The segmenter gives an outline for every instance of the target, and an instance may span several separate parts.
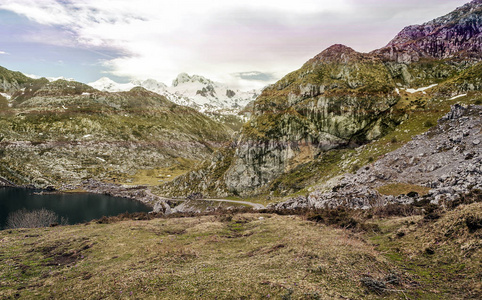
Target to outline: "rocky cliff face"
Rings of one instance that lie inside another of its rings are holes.
[[[218,176],[214,179],[224,183],[216,185],[223,188],[213,191],[203,187],[214,184],[200,184],[214,178],[208,176],[201,179],[191,177],[192,181],[181,178],[176,184],[189,192],[246,194],[259,192],[277,177],[294,169],[298,166],[323,156],[326,150],[360,145],[383,136],[407,116],[411,109],[424,106],[423,101],[438,101],[480,90],[481,75],[481,0],[475,0],[442,17],[421,25],[410,26],[401,31],[387,46],[368,54],[359,53],[344,45],[334,45],[311,59],[298,70],[287,75],[276,83],[266,88],[253,104],[251,119],[244,125],[240,136],[236,139],[234,157],[228,159],[230,165],[222,176]],[[429,86],[433,88],[429,95],[422,88],[417,95],[416,89]],[[176,185],[168,187],[171,192]],[[225,167],[227,160],[222,160]],[[203,172],[197,171],[198,177]]]
[[[250,121],[244,125],[232,166],[226,173],[226,184],[229,190],[240,194],[252,191],[264,185],[284,172],[304,161],[315,158],[323,151],[338,147],[354,146],[379,137],[396,124],[397,118],[392,107],[400,98],[395,89],[395,84],[389,72],[381,60],[367,54],[358,53],[348,47],[341,45],[334,45],[313,58],[300,69],[286,76],[275,84],[265,89],[260,97],[254,102],[254,114]]]
[[[405,28],[391,41],[384,48],[374,51],[391,61],[395,61],[399,63],[405,63],[416,62],[423,58],[448,59],[446,58],[479,59],[482,57],[482,0],[475,0],[446,15],[421,25],[413,25]]]
[[[437,95],[454,96],[469,91],[480,90],[480,63],[482,48],[482,1],[478,0],[469,3],[447,15],[421,25],[410,26],[401,31],[386,47],[368,54],[362,54],[342,45],[334,45],[307,62],[301,69],[290,74],[264,91],[254,104],[254,116],[244,127],[232,166],[225,175],[227,188],[235,192],[255,190],[269,182],[298,163],[321,155],[322,151],[333,148],[359,144],[381,137],[397,123],[400,112],[392,108],[400,100],[398,89],[407,86],[419,87],[444,82],[437,90]]]
[[[355,208],[366,208],[383,205],[387,203],[408,203],[421,199],[422,195],[414,192],[410,193],[410,188],[425,187],[428,192],[423,197],[435,203],[452,200],[461,195],[476,189],[482,189],[482,121],[482,106],[475,105],[466,107],[455,105],[449,113],[438,121],[438,125],[423,135],[415,136],[412,141],[399,149],[386,155],[376,162],[366,166],[354,174],[346,174],[328,193],[320,190],[312,192],[306,197],[293,198],[285,202],[271,205],[271,208],[282,209],[311,208],[333,208],[339,206],[345,206]],[[390,187],[395,191],[401,186],[408,188],[406,194],[384,195],[378,191],[387,191],[386,187]]]

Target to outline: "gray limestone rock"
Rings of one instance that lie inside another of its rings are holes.
[[[330,192],[313,191],[304,199],[299,198],[291,199],[281,203],[273,204],[269,207],[278,209],[315,208],[331,208],[342,206],[361,209],[393,203],[408,204],[419,198],[418,194],[408,195],[401,195],[396,197],[382,195],[377,192],[375,188],[391,183],[404,183],[422,186],[431,188],[426,198],[430,199],[432,203],[439,203],[443,201],[452,201],[462,194],[474,189],[482,189],[482,148],[478,146],[482,137],[482,121],[479,114],[482,110],[482,106],[473,105],[466,107],[454,105],[451,111],[439,121],[439,125],[432,128],[428,133],[414,137],[412,141],[400,148],[387,154],[368,168],[362,168],[354,174],[346,174]],[[451,145],[448,149],[456,149],[455,143],[464,145],[465,151],[440,151],[440,144],[446,150],[449,139]],[[458,134],[463,131],[469,134]],[[456,135],[456,139],[450,138]]]

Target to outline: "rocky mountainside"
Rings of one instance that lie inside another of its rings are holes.
[[[191,108],[177,105],[160,95],[139,87],[123,92],[112,93],[102,92],[82,83],[62,80],[51,82],[45,79],[36,80],[2,68],[0,76],[1,81],[0,112],[0,176],[16,184],[63,189],[83,189],[84,183],[92,188],[92,181],[133,184],[139,183],[153,185],[169,180],[186,171],[197,161],[207,158],[216,149],[231,138],[232,130]]]
[[[381,61],[368,55],[356,52],[352,49],[342,45],[334,45],[313,58],[300,69],[286,76],[275,84],[265,89],[254,105],[254,114],[250,121],[244,125],[233,166],[226,173],[226,181],[228,189],[239,192],[260,187],[303,161],[313,159],[325,151],[333,148],[358,145],[383,135],[398,122],[398,116],[392,108],[401,97],[395,91],[396,86],[389,73]]]
[[[474,0],[446,15],[420,25],[413,25],[405,28],[391,41],[383,48],[374,52],[382,54],[385,57],[393,61],[408,63],[418,61],[422,58],[434,58],[438,59],[457,58],[465,60],[470,59],[480,59],[482,56],[482,0]]]
[[[280,178],[288,176],[311,177],[318,178],[317,174],[309,174],[313,168],[306,166],[329,160],[326,156],[342,157],[329,149],[339,149],[338,153],[379,139],[398,128],[407,118],[415,118],[411,126],[420,126],[412,131],[417,132],[438,117],[449,107],[453,97],[466,97],[468,101],[476,101],[480,94],[482,74],[480,70],[480,23],[481,1],[474,1],[443,17],[419,26],[412,26],[405,29],[386,47],[370,53],[359,53],[344,45],[334,45],[312,58],[299,69],[287,75],[276,83],[266,88],[253,104],[253,116],[243,127],[240,137],[232,144],[232,149],[220,152],[203,167],[163,187],[166,193],[182,195],[191,192],[201,192],[212,195],[226,195],[230,194],[247,196],[259,193],[276,192],[277,187],[273,185]],[[298,179],[290,177],[293,182]]]
[[[185,73],[181,73],[173,81],[170,87],[162,83],[152,79],[141,81],[134,81],[124,84],[117,83],[106,77],[102,78],[95,82],[89,83],[89,85],[99,90],[112,92],[127,91],[136,86],[142,87],[148,90],[164,96],[174,103],[185,106],[188,106],[209,114],[237,114],[250,102],[254,100],[260,92],[256,90],[246,91],[242,91],[238,89],[230,88],[225,84],[214,82],[202,76],[196,75],[190,76]]]
[[[365,209],[390,203],[411,203],[418,200],[425,199],[437,204],[442,201],[450,201],[474,189],[482,190],[482,106],[476,105],[465,107],[458,105],[454,105],[451,111],[439,121],[438,125],[421,135],[416,136],[409,142],[400,148],[385,155],[379,160],[360,169],[354,174],[346,174],[335,183],[331,182],[330,190],[319,189],[309,193],[307,197],[300,196],[281,203],[271,205],[272,208],[280,209],[313,208],[331,208],[342,206]]]

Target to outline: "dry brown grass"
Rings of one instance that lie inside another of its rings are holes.
[[[482,203],[471,203],[479,198],[473,192],[448,211],[441,208],[428,212],[430,204],[418,203],[412,207],[419,215],[411,215],[401,208],[393,207],[384,212],[339,210],[325,211],[298,211],[298,215],[243,212],[214,212],[210,215],[155,218],[142,214],[124,215],[82,225],[39,229],[0,231],[0,298],[111,299],[259,299],[263,298],[286,299],[379,299],[446,299],[477,298],[481,293],[480,280]],[[440,218],[425,218],[436,212]]]
[[[350,298],[375,298],[375,294],[365,294],[365,289],[359,281],[364,277],[383,278],[394,269],[376,250],[362,239],[346,230],[332,228],[303,220],[299,217],[249,213],[233,215],[230,219],[217,215],[176,219],[156,219],[148,221],[126,221],[109,224],[93,224],[30,230],[0,231],[1,248],[0,283],[0,298],[48,298],[65,299],[72,298],[97,299],[101,298],[114,299],[120,298],[145,299],[153,298],[174,299],[237,299],[280,298],[329,299],[345,297]]]

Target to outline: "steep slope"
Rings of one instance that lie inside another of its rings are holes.
[[[37,81],[31,78],[26,76],[20,72],[11,71],[5,68],[0,67],[0,91],[6,94],[13,93],[32,84]]]
[[[344,206],[364,209],[389,203],[409,203],[422,199],[436,203],[453,200],[473,190],[482,190],[482,149],[480,145],[482,138],[482,105],[473,105],[466,107],[459,105],[454,105],[449,113],[439,120],[438,125],[421,135],[415,136],[413,140],[398,149],[383,156],[377,161],[359,169],[355,174],[345,174],[329,191],[317,190],[309,193],[307,197],[297,197],[271,207],[279,209],[290,209],[311,207],[316,208]]]
[[[400,62],[415,62],[423,58],[434,58],[438,59],[457,58],[465,60],[470,59],[478,59],[482,58],[482,0],[474,0],[444,16],[435,19],[421,25],[413,25],[405,28],[391,41],[383,48],[374,52],[381,54],[390,60]]]
[[[243,128],[242,133],[232,148],[216,154],[216,158],[197,170],[164,187],[166,192],[176,194],[199,191],[213,195],[250,195],[271,192],[282,194],[295,192],[320,180],[327,180],[333,176],[340,175],[339,163],[346,159],[346,150],[327,151],[355,146],[378,139],[395,129],[399,123],[407,118],[414,118],[413,122],[405,123],[418,128],[404,129],[406,134],[394,133],[392,142],[385,153],[407,141],[415,133],[423,132],[450,107],[452,97],[471,96],[463,101],[476,103],[481,86],[480,43],[480,23],[481,1],[474,1],[445,16],[422,25],[407,27],[385,47],[368,54],[358,53],[346,46],[334,45],[307,62],[301,69],[290,74],[264,90],[253,104],[253,115]],[[350,163],[355,170],[372,155],[368,154],[357,163]],[[317,170],[328,174],[318,175]]]
[[[395,89],[395,84],[383,63],[374,57],[356,52],[352,49],[342,45],[334,45],[313,58],[300,69],[288,75],[272,86],[264,90],[254,105],[254,115],[244,127],[233,165],[227,172],[226,181],[228,189],[237,192],[252,190],[264,185],[284,172],[302,162],[319,156],[324,151],[333,148],[358,145],[381,136],[396,124],[396,117],[391,108],[400,98]]]
[[[233,158],[220,153],[223,158],[216,159],[223,168],[213,166],[222,184],[215,184],[217,193],[249,194],[264,186],[277,177],[303,163],[314,159],[323,155],[324,151],[335,148],[356,146],[384,135],[395,126],[401,117],[393,107],[400,98],[390,74],[382,61],[372,55],[359,53],[348,47],[341,45],[334,45],[307,62],[298,70],[289,74],[273,85],[266,88],[254,103],[253,116],[243,127],[241,136],[236,142],[236,150]],[[202,192],[209,193],[208,188]]]
[[[162,96],[138,87],[126,92],[113,93],[101,92],[81,83],[61,80],[52,82],[46,80],[34,81],[27,79],[26,83],[19,83],[20,79],[6,79],[4,85],[12,88],[4,89],[9,98],[8,107],[0,112],[0,176],[18,184],[32,184],[39,187],[51,186],[64,189],[81,188],[83,180],[154,185],[164,180],[170,180],[186,170],[196,161],[206,158],[223,143],[230,139],[232,130],[216,122],[193,109],[174,104]],[[21,80],[25,78],[17,74]]]

